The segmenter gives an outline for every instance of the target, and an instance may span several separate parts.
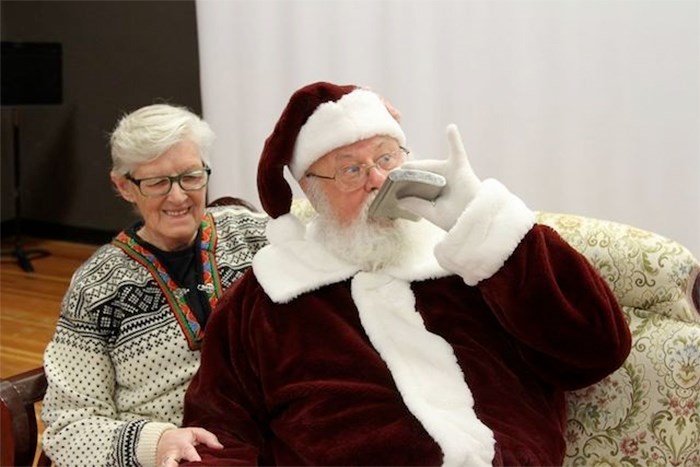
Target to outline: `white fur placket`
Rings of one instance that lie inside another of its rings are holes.
[[[443,466],[490,466],[494,455],[494,441],[492,431],[478,419],[473,409],[473,399],[451,346],[439,336],[427,331],[421,316],[415,309],[415,298],[409,282],[385,274],[360,272],[352,279],[352,296],[358,308],[362,324],[370,340],[387,365],[407,407],[441,448],[444,454]]]

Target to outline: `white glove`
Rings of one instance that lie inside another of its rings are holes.
[[[447,232],[453,227],[468,204],[475,196],[481,185],[481,181],[474,172],[469,162],[458,128],[455,124],[449,124],[447,128],[448,149],[449,151],[447,160],[423,160],[404,163],[402,168],[419,169],[439,174],[445,177],[446,185],[441,194],[435,201],[429,201],[416,197],[407,197],[399,199],[397,204],[400,208],[408,210],[424,218]]]

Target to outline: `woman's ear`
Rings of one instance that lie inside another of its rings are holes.
[[[112,182],[115,188],[122,198],[131,203],[135,203],[133,192],[128,185],[131,183],[125,176],[114,171],[110,171],[110,177]]]

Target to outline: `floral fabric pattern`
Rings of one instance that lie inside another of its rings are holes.
[[[685,247],[660,235],[618,223],[568,214],[538,213],[538,222],[552,227],[575,248],[588,258],[606,280],[622,306],[633,336],[633,346],[629,357],[620,369],[597,384],[568,394],[567,452],[564,465],[572,466],[700,466],[700,312],[697,307],[700,302],[700,263]]]

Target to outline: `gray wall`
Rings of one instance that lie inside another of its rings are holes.
[[[99,231],[117,231],[135,220],[131,206],[115,195],[109,180],[110,160],[107,136],[120,116],[141,106],[157,102],[168,102],[187,106],[197,113],[201,112],[195,7],[194,0],[162,1],[15,1],[1,0],[0,5],[2,41],[61,42],[63,49],[63,105],[2,107],[1,217],[3,222],[16,217],[13,193],[12,119],[15,114],[19,117],[21,160],[21,218],[27,220],[80,229],[93,229]]]

